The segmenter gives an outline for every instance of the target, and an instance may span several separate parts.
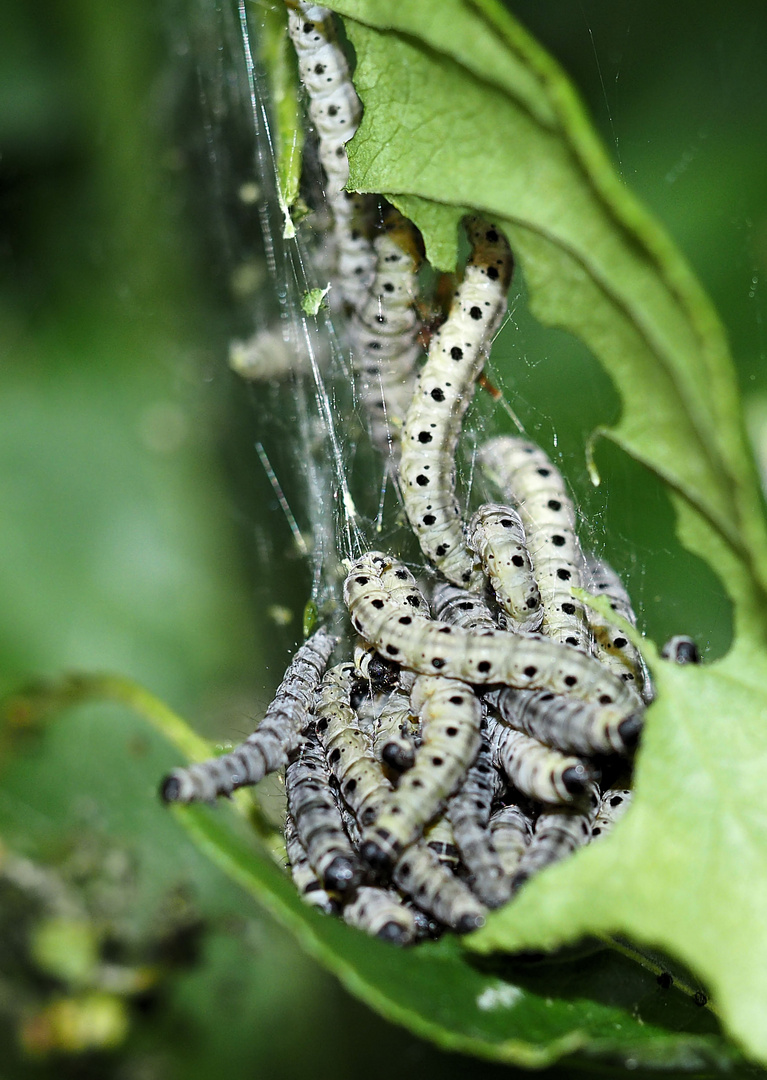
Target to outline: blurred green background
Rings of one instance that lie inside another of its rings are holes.
[[[227,342],[274,306],[260,259],[257,211],[237,194],[251,176],[247,107],[228,59],[234,10],[194,0],[139,0],[123,5],[54,0],[41,9],[20,0],[5,0],[0,48],[0,690],[67,670],[114,671],[140,681],[209,737],[237,738],[250,731],[297,641],[311,574],[293,552],[287,525],[254,448],[258,439],[279,459],[279,429],[269,417],[286,403],[279,391],[247,387],[226,368]],[[143,723],[119,707],[89,706],[70,711],[46,729],[0,731],[0,843],[0,1073],[4,1076],[158,1077],[352,1075],[413,1077],[427,1069],[455,1078],[512,1071],[443,1055],[367,1013],[300,952],[282,931],[197,854],[155,798],[157,780],[171,761]],[[728,329],[753,430],[767,430],[763,280],[767,264],[767,15],[756,0],[726,11],[719,3],[513,2],[512,9],[562,63],[579,87],[621,175],[666,225],[707,287]],[[711,657],[727,649],[729,609],[716,578],[677,547],[666,495],[639,468],[605,445],[597,453],[604,484],[595,492],[585,474],[583,438],[620,407],[607,379],[575,341],[530,324],[520,286],[513,317],[493,355],[493,367],[531,435],[556,452],[589,517],[588,539],[626,574],[645,629],[656,639],[691,631]],[[78,1000],[84,1020],[45,1012],[63,996]],[[80,1054],[59,1052],[96,1031],[105,1047]],[[60,942],[69,958],[80,957],[78,970],[61,969]]]

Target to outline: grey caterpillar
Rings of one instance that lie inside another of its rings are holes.
[[[583,552],[576,532],[575,510],[561,475],[543,451],[535,444],[524,439],[510,436],[500,436],[490,440],[480,448],[479,459],[483,469],[507,499],[517,506],[522,520],[543,609],[542,632],[553,639],[587,652],[592,650],[584,604],[572,595],[572,587],[582,587]]]
[[[297,835],[311,865],[326,890],[339,893],[353,892],[362,882],[362,873],[359,861],[345,830],[341,813],[334,791],[330,783],[330,773],[323,751],[313,737],[308,737],[294,760],[288,765],[285,775],[285,784],[289,813],[295,823]]]
[[[472,876],[472,889],[488,908],[497,908],[509,898],[510,884],[505,874],[502,862],[493,844],[492,836],[488,827],[492,803],[498,786],[499,778],[493,767],[491,746],[483,739],[476,759],[469,769],[460,790],[448,802],[447,813],[462,860]]]
[[[372,443],[384,453],[399,446],[399,435],[414,388],[416,363],[423,350],[419,342],[420,321],[414,309],[418,294],[417,274],[421,261],[420,238],[412,224],[391,207],[386,216],[382,232],[374,238],[375,272],[367,295],[351,316],[350,333],[358,389],[367,414]]]
[[[296,51],[301,81],[309,96],[309,113],[319,135],[319,154],[327,179],[327,198],[334,218],[340,288],[344,299],[353,310],[360,303],[372,279],[375,255],[365,228],[360,228],[360,218],[364,219],[372,213],[375,201],[368,196],[351,195],[345,191],[349,171],[346,144],[357,130],[361,114],[361,106],[349,74],[348,62],[336,38],[332,13],[329,9],[300,0],[288,0],[288,29]]]
[[[511,507],[490,503],[480,507],[471,518],[468,528],[468,543],[478,555],[498,603],[506,614],[506,628],[514,633],[534,632],[540,629],[543,618],[540,590],[533,574],[531,559],[526,546],[525,530],[519,514]]]
[[[600,805],[592,829],[592,838],[609,833],[617,822],[622,818],[630,806],[633,796],[633,792],[626,789],[608,789],[602,795]]]
[[[530,691],[505,688],[487,694],[487,699],[496,707],[507,724],[541,742],[565,752],[589,756],[614,753],[627,754],[634,749],[640,733],[639,714],[635,723],[627,724],[620,710],[616,710],[613,706],[581,701],[565,695],[558,695],[548,691]],[[642,710],[637,702],[638,713]]]
[[[412,911],[403,904],[397,894],[390,890],[371,886],[361,886],[352,901],[343,907],[343,918],[348,924],[354,926],[370,935],[395,945],[402,946],[412,943],[416,939],[417,931],[416,920]]]
[[[501,683],[522,688],[548,689],[615,707],[624,717],[628,729],[639,725],[636,715],[636,696],[624,683],[609,672],[593,657],[578,650],[537,635],[519,636],[499,631],[478,635],[443,622],[430,620],[406,605],[397,603],[382,585],[382,572],[400,564],[381,553],[371,552],[357,560],[352,566],[344,585],[344,596],[354,628],[384,655],[408,668],[425,674],[436,673],[477,685]]]
[[[312,867],[305,850],[298,836],[294,820],[288,812],[285,820],[284,833],[287,855],[292,878],[299,895],[311,906],[317,907],[327,914],[335,914],[338,910],[338,905],[335,899],[323,888],[318,876]]]
[[[165,802],[213,801],[218,795],[228,795],[238,788],[258,783],[266,775],[286,765],[289,756],[299,745],[300,733],[309,721],[315,693],[337,640],[324,629],[319,629],[296,653],[258,729],[233,751],[199,764],[173,770],[161,783],[160,795]]]
[[[391,794],[372,825],[364,830],[360,853],[367,864],[379,869],[388,869],[402,851],[421,836],[426,825],[436,816],[462,779],[479,748],[482,707],[472,690],[461,682],[435,676],[417,678],[411,696],[411,707],[419,717],[421,729],[421,744],[416,752],[413,766],[402,777],[396,790]]]
[[[517,790],[532,798],[550,804],[579,802],[588,790],[593,774],[588,765],[577,758],[545,745],[526,734],[490,718],[488,727],[489,741],[494,764],[502,770]]]
[[[440,863],[438,857],[421,842],[408,848],[393,867],[392,876],[398,888],[411,897],[418,907],[458,933],[467,933],[484,925],[485,909],[465,884],[453,875],[451,871]]]
[[[647,701],[650,696],[644,687],[649,687],[649,678],[638,650],[619,629],[612,625],[597,611],[589,609],[587,614],[595,645],[596,654],[603,663],[626,681],[632,683]],[[636,617],[628,593],[619,576],[606,561],[599,559],[591,554],[586,554],[586,589],[597,596],[606,596],[613,611],[635,627]]]
[[[435,588],[432,595],[432,603],[436,619],[464,629],[478,635],[489,632],[494,633],[498,630],[499,626],[490,609],[481,596],[449,583],[440,583]]]
[[[377,759],[398,774],[406,771],[414,765],[417,731],[417,722],[411,713],[409,700],[405,695],[394,692],[385,703],[375,722],[373,738],[373,753]]]
[[[390,795],[390,787],[372,753],[368,739],[358,728],[356,715],[350,703],[350,691],[357,675],[353,663],[342,663],[326,672],[319,692],[315,709],[317,734],[325,750],[329,765],[338,782],[342,797],[363,825],[374,820]]]
[[[452,583],[480,589],[484,579],[464,539],[460,507],[455,492],[455,454],[463,417],[473,396],[475,383],[484,365],[485,351],[505,312],[513,262],[506,238],[495,226],[479,218],[467,218],[466,229],[472,249],[462,284],[457,289],[447,320],[433,338],[406,417],[402,438],[400,472],[402,495],[407,516],[424,553]]]
[[[492,842],[505,874],[509,878],[507,890],[511,889],[511,877],[516,871],[520,861],[531,841],[533,830],[533,824],[529,816],[517,805],[508,805],[500,808],[490,817],[489,826]]]
[[[591,793],[589,810],[579,810],[563,807],[549,807],[538,816],[530,843],[520,860],[512,880],[512,890],[517,891],[528,879],[551,865],[562,860],[591,840],[592,822],[600,799],[595,784]]]

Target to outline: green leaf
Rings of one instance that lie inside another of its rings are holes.
[[[406,952],[369,938],[303,904],[283,868],[271,858],[262,843],[246,834],[240,815],[222,803],[215,808],[177,806],[170,811],[202,851],[294,934],[304,950],[340,979],[347,989],[387,1018],[444,1048],[529,1067],[542,1067],[566,1055],[574,1062],[667,1068],[698,1074],[733,1068],[739,1055],[720,1038],[714,1017],[676,989],[662,989],[655,977],[658,968],[645,970],[618,953],[592,943],[570,962],[542,963],[531,957],[525,960],[474,961],[454,936]],[[108,676],[72,676],[59,683],[41,686],[9,699],[3,713],[9,730],[33,729],[72,706],[103,699],[134,707],[169,745],[198,759],[206,752],[205,744],[168,707],[131,681]],[[248,812],[249,796],[241,790],[237,809]]]

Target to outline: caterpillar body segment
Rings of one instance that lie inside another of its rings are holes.
[[[530,844],[522,856],[512,879],[512,891],[516,892],[528,879],[551,865],[564,859],[589,842],[592,834],[592,824],[599,801],[598,791],[595,784],[590,794],[589,808],[548,807],[538,816]]]
[[[458,786],[479,749],[482,706],[472,690],[464,684],[455,680],[431,676],[417,679],[411,695],[411,708],[420,717],[421,745],[416,751],[414,764],[401,778],[399,784],[377,816],[374,823],[363,831],[363,840],[360,850],[363,859],[374,868],[387,871],[402,850],[415,842],[422,834],[426,825],[436,817],[447,799]]]
[[[432,605],[436,619],[461,628],[478,635],[497,632],[500,628],[488,605],[480,594],[472,593],[463,588],[445,582],[437,585],[432,594]]]
[[[399,946],[411,944],[416,938],[418,931],[415,917],[412,911],[404,905],[398,895],[390,890],[373,886],[363,886],[358,889],[354,899],[343,907],[343,918],[350,925],[354,926],[370,935]]]
[[[300,896],[310,905],[318,908],[328,914],[337,914],[339,909],[338,903],[323,887],[318,875],[312,867],[305,850],[298,836],[294,820],[288,812],[285,821],[284,832],[287,855],[292,879]]]
[[[582,587],[583,554],[576,530],[575,510],[560,473],[541,449],[534,443],[514,436],[500,436],[490,440],[480,448],[479,459],[483,470],[502,492],[518,509],[522,520],[543,609],[542,632],[554,640],[590,653],[592,644],[584,604],[571,594],[574,587]]]
[[[463,786],[449,799],[446,813],[452,827],[455,842],[464,864],[472,876],[472,889],[488,908],[497,908],[510,896],[510,884],[488,827],[492,804],[499,785],[499,774],[493,769],[492,751],[488,742],[483,738],[476,760],[468,770]]]
[[[608,671],[592,656],[539,635],[518,636],[499,631],[478,635],[440,621],[430,620],[394,601],[389,590],[382,587],[381,567],[396,565],[396,561],[375,551],[362,557],[353,564],[344,586],[344,596],[354,628],[383,655],[412,670],[425,674],[436,673],[477,685],[500,683],[524,689],[548,689],[606,705],[611,704],[634,724],[637,696],[619,679]]]
[[[387,560],[381,568],[380,573],[382,587],[386,590],[396,602],[428,618],[431,614],[429,604],[415,577],[404,564],[396,560]]]
[[[506,723],[540,742],[566,753],[589,756],[617,753],[627,755],[634,749],[640,734],[643,705],[637,697],[635,715],[627,719],[611,705],[582,701],[572,697],[542,690],[530,691],[507,687],[487,693],[486,699],[497,708]]]
[[[426,845],[437,857],[441,863],[455,873],[460,865],[460,853],[456,843],[454,834],[450,820],[444,815],[439,817],[425,830],[423,840]]]
[[[492,843],[506,878],[508,892],[511,892],[511,878],[516,871],[520,861],[530,843],[533,833],[533,821],[518,805],[507,805],[499,808],[490,818],[489,827]]]
[[[592,769],[587,763],[572,755],[566,755],[511,727],[502,722],[491,719],[489,723],[489,741],[494,764],[502,770],[517,790],[534,799],[549,804],[570,804],[580,802],[589,788],[593,777]]]
[[[318,696],[315,710],[317,735],[325,750],[330,767],[338,783],[342,796],[362,825],[374,821],[380,809],[388,799],[391,789],[371,751],[369,740],[359,729],[355,712],[350,703],[350,691],[356,675],[353,663],[342,663],[331,669],[325,675]]]
[[[462,283],[457,290],[447,319],[431,341],[426,364],[422,370],[405,420],[402,438],[400,470],[401,487],[406,513],[423,551],[450,582],[474,589],[481,588],[485,578],[464,538],[461,512],[455,492],[455,454],[463,417],[474,394],[475,381],[483,368],[486,350],[505,312],[513,262],[506,238],[495,226],[479,218],[468,218],[465,225],[472,249]]]
[[[593,609],[588,609],[587,614],[594,641],[596,654],[603,664],[635,687],[645,700],[650,700],[646,689],[649,685],[649,674],[646,670],[638,650],[618,628],[610,624],[606,618]],[[631,625],[636,626],[636,617],[628,593],[619,576],[607,562],[590,554],[586,554],[585,588],[594,595],[607,597],[613,610]]]
[[[353,892],[361,883],[363,876],[359,861],[345,830],[340,808],[330,780],[330,772],[321,746],[310,736],[304,741],[298,754],[286,769],[285,784],[289,813],[295,824],[297,835],[311,865],[326,890],[341,894]]]
[[[603,792],[600,804],[592,829],[592,838],[608,834],[629,809],[633,796],[633,791],[625,789],[609,789]]]
[[[479,557],[499,605],[506,614],[507,630],[520,633],[535,632],[541,628],[543,617],[540,590],[533,574],[531,559],[526,546],[525,532],[520,515],[511,507],[490,503],[480,507],[471,518],[468,529],[468,543]]]
[[[320,629],[297,651],[259,727],[240,745],[230,752],[202,763],[174,770],[161,782],[160,795],[165,802],[213,801],[218,795],[228,795],[240,787],[256,784],[266,775],[286,765],[289,756],[298,746],[301,732],[309,721],[314,696],[337,640],[324,629]]]
[[[406,850],[395,863],[392,872],[392,878],[399,889],[411,897],[417,906],[443,924],[460,933],[467,933],[484,925],[486,910],[467,886],[454,875],[422,841]]]

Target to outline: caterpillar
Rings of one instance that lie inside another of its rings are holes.
[[[337,248],[337,271],[340,289],[344,300],[353,311],[359,306],[373,277],[375,256],[365,223],[373,214],[376,201],[369,196],[356,195],[345,191],[349,173],[346,144],[356,132],[361,114],[361,106],[350,76],[346,58],[336,38],[332,13],[329,9],[301,0],[288,0],[288,30],[297,54],[300,78],[309,96],[309,113],[319,135],[319,156],[327,178],[326,196],[334,218],[334,229]]]
[[[295,758],[286,768],[285,784],[289,813],[295,823],[297,835],[312,867],[326,890],[341,894],[354,891],[362,882],[362,871],[356,854],[346,833],[340,809],[330,781],[328,765],[320,745],[309,734]]]
[[[390,786],[372,754],[368,739],[358,728],[356,715],[350,704],[350,690],[356,675],[353,663],[342,663],[331,669],[325,674],[317,699],[315,710],[317,735],[325,750],[330,767],[337,781],[343,798],[362,825],[368,824],[376,819],[378,812],[390,796]]]
[[[478,217],[466,218],[465,226],[472,250],[462,283],[457,290],[447,319],[430,343],[427,361],[421,373],[405,420],[401,447],[400,480],[405,511],[423,551],[449,581],[477,590],[485,579],[465,541],[459,505],[455,492],[455,451],[464,414],[473,396],[475,381],[483,367],[486,348],[505,313],[513,262],[507,241],[499,229]]]
[[[632,791],[624,789],[608,789],[602,795],[601,802],[592,829],[592,838],[609,833],[617,822],[621,819],[631,804],[633,796]]]
[[[540,629],[543,618],[540,590],[534,576],[530,556],[527,550],[524,527],[517,511],[510,507],[489,503],[480,507],[471,518],[468,528],[468,543],[479,557],[499,605],[506,614],[506,628],[514,633],[534,632]]]
[[[496,707],[507,724],[541,742],[564,752],[589,756],[615,753],[627,755],[634,748],[637,732],[629,725],[629,741],[624,740],[624,722],[620,712],[611,707],[545,691],[532,691],[504,688],[487,693],[486,699]]]
[[[530,843],[520,860],[512,879],[512,892],[516,892],[528,879],[547,867],[567,857],[590,840],[595,811],[599,804],[599,797],[596,785],[592,786],[589,809],[574,809],[566,807],[548,807],[538,816]]]
[[[432,595],[432,603],[436,618],[452,625],[460,627],[477,635],[496,632],[499,627],[488,606],[480,596],[448,583],[440,583],[435,588]]]
[[[352,314],[350,332],[358,389],[367,413],[372,442],[383,453],[398,447],[400,430],[413,393],[416,363],[422,351],[419,339],[420,324],[415,307],[418,292],[417,275],[422,259],[420,236],[414,226],[391,207],[386,214],[382,231],[374,238],[375,273],[367,295]]]
[[[508,877],[507,893],[511,891],[511,879],[517,868],[522,857],[530,843],[533,832],[533,824],[529,816],[517,805],[507,805],[499,808],[490,818],[489,827],[491,839],[504,873]]]
[[[430,620],[405,605],[397,604],[382,583],[382,572],[400,564],[379,552],[370,552],[352,564],[344,585],[344,597],[354,628],[384,655],[411,669],[425,674],[434,673],[479,685],[498,683],[525,688],[547,689],[612,706],[623,716],[621,736],[628,745],[632,731],[636,738],[642,723],[637,713],[636,697],[624,683],[609,672],[593,657],[578,650],[537,635],[517,636],[501,631],[478,635],[443,622]]]
[[[343,918],[350,925],[354,926],[370,935],[395,945],[402,946],[412,943],[416,939],[417,931],[416,920],[412,911],[403,904],[397,894],[390,890],[372,886],[362,886],[358,890],[354,899],[343,908]]]
[[[491,746],[483,737],[476,759],[469,769],[462,788],[448,800],[446,813],[452,827],[456,844],[465,865],[471,874],[473,890],[488,908],[497,908],[509,898],[509,883],[505,876],[504,867],[496,850],[488,826],[492,804],[500,779],[493,767]]]
[[[624,634],[593,609],[588,609],[588,620],[594,640],[596,654],[603,663],[626,681],[635,685],[647,701],[646,683],[649,677],[646,672],[639,652]],[[586,589],[595,595],[607,597],[613,610],[633,626],[636,626],[636,616],[629,596],[619,576],[607,562],[587,553],[585,557],[587,574]]]
[[[312,867],[307,854],[298,836],[294,819],[287,813],[284,826],[284,835],[288,860],[292,879],[300,896],[309,904],[318,908],[327,914],[336,914],[339,909],[337,901],[323,888],[318,876]]]
[[[229,343],[229,365],[237,374],[246,379],[257,382],[286,379],[296,373],[308,371],[309,367],[308,357],[301,348],[292,326],[282,322],[278,325],[264,327],[258,330],[246,340],[234,340]],[[326,367],[329,358],[327,347],[318,343],[316,360],[320,368]]]
[[[678,664],[692,664],[696,665],[701,663],[701,657],[696,643],[692,638],[682,635],[678,635],[669,639],[661,650],[661,656]]]
[[[479,460],[484,471],[508,500],[519,508],[543,608],[542,632],[553,640],[567,644],[586,652],[591,652],[590,634],[584,604],[572,595],[572,588],[582,586],[583,553],[575,530],[575,510],[560,473],[537,445],[524,439],[510,436],[499,436],[488,441],[479,449]]]
[[[326,629],[319,629],[296,653],[260,725],[255,732],[231,752],[199,764],[173,770],[161,783],[160,796],[167,803],[174,802],[213,801],[217,795],[228,795],[238,788],[258,783],[263,777],[287,764],[289,754],[297,748],[301,731],[309,721],[314,696],[337,640]]]
[[[491,719],[488,728],[493,763],[502,770],[517,790],[534,799],[551,804],[580,802],[593,779],[593,772],[586,763],[577,758],[545,745],[526,734],[508,726],[502,722]]]
[[[410,896],[419,907],[440,922],[460,933],[467,933],[484,925],[485,909],[468,887],[439,862],[438,857],[421,842],[409,848],[396,862],[392,871],[392,878],[398,888]]]
[[[372,825],[364,830],[360,853],[364,861],[376,869],[387,870],[402,850],[417,840],[426,825],[436,816],[462,779],[479,748],[482,707],[472,690],[461,682],[436,676],[418,678],[411,694],[411,708],[418,714],[421,725],[421,745],[416,752],[414,764],[402,777],[396,790],[391,794]]]
[[[399,775],[411,768],[414,763],[415,756],[417,721],[412,717],[409,701],[403,694],[393,692],[383,707],[376,720],[373,738],[373,753],[376,758]]]

